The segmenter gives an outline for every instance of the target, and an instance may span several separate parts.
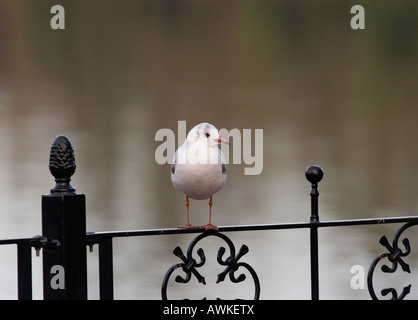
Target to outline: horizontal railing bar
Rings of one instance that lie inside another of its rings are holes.
[[[16,239],[4,239],[0,240],[0,245],[17,244],[25,244],[32,243],[34,240],[34,238],[18,238]]]
[[[247,231],[269,230],[288,229],[292,229],[330,227],[377,224],[381,225],[386,224],[401,223],[414,222],[418,223],[418,216],[405,216],[403,217],[371,218],[367,219],[336,220],[312,222],[291,223],[269,224],[241,225],[223,226],[218,227],[218,232]],[[97,232],[87,232],[86,239],[88,244],[93,244],[102,240],[110,238],[139,236],[158,235],[184,234],[189,233],[200,233],[205,231],[204,227],[197,227],[195,228],[170,228],[156,229],[134,230],[117,231]]]
[[[418,216],[405,216],[401,217],[393,217],[344,220],[336,220],[312,222],[289,223],[269,224],[238,225],[222,226],[217,227],[219,232],[249,231],[266,230],[291,229],[331,227],[345,226],[378,224],[380,225],[387,224],[413,222],[418,223]],[[88,232],[86,235],[87,242],[91,244],[97,242],[103,239],[122,237],[144,236],[151,235],[166,235],[177,234],[200,233],[205,231],[204,227],[197,227],[195,228],[170,228],[154,229],[134,230],[114,231]],[[18,238],[16,239],[0,239],[0,245],[17,244],[25,244],[34,242],[34,238]]]

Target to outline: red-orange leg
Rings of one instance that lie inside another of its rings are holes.
[[[190,197],[186,196],[186,201],[185,203],[186,207],[186,211],[187,219],[185,228],[186,227],[191,227],[192,225],[190,224],[189,215],[189,209],[190,205],[189,198]]]
[[[211,220],[212,212],[212,208],[213,202],[212,195],[209,200],[209,221],[208,223],[205,227],[206,231],[208,229],[218,230],[218,227],[214,225],[212,225]]]

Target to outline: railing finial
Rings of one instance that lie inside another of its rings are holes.
[[[307,179],[307,180],[313,184],[317,184],[322,180],[323,176],[323,171],[321,167],[317,165],[312,165],[305,170],[305,175]]]
[[[65,136],[60,135],[56,137],[52,145],[50,153],[49,165],[49,169],[51,173],[55,178],[56,183],[55,187],[51,189],[51,193],[75,193],[75,189],[70,185],[71,177],[74,173],[76,168],[76,165],[74,153],[72,145],[69,139]]]
[[[311,216],[310,221],[313,222],[319,222],[318,201],[319,194],[318,189],[318,183],[322,180],[323,176],[323,171],[320,166],[316,165],[312,165],[306,169],[305,174],[306,177],[309,182],[311,182]]]

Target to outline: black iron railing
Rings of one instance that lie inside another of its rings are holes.
[[[403,288],[399,294],[395,287],[381,290],[380,295],[376,294],[373,281],[376,267],[380,264],[382,273],[394,273],[399,265],[405,273],[411,271],[406,259],[413,249],[408,238],[401,239],[403,232],[409,228],[418,224],[418,216],[395,217],[326,221],[320,221],[318,207],[318,185],[324,174],[319,166],[310,166],[305,173],[307,179],[311,184],[311,214],[309,222],[293,223],[219,226],[218,231],[197,228],[189,229],[175,228],[97,232],[86,232],[86,216],[85,195],[76,193],[70,182],[76,168],[73,148],[68,138],[64,136],[58,136],[52,144],[50,156],[50,170],[57,184],[48,195],[42,195],[42,235],[26,238],[0,240],[0,245],[17,245],[18,300],[32,300],[32,267],[31,263],[33,248],[38,256],[42,250],[43,262],[43,299],[87,299],[87,270],[86,247],[92,248],[98,245],[99,269],[99,282],[100,300],[110,300],[114,299],[113,268],[113,239],[127,237],[152,236],[193,233],[198,234],[191,242],[185,253],[178,245],[172,252],[180,261],[169,267],[166,274],[162,276],[161,299],[169,299],[168,286],[175,271],[181,271],[184,276],[178,275],[174,278],[175,282],[187,285],[194,276],[203,285],[206,280],[199,268],[206,264],[206,256],[204,250],[200,248],[195,251],[197,243],[207,237],[218,237],[226,243],[227,249],[221,246],[218,250],[217,261],[223,270],[218,274],[216,282],[222,282],[228,276],[233,284],[251,280],[254,285],[253,299],[259,299],[262,288],[256,270],[244,260],[249,248],[243,243],[237,251],[234,244],[224,233],[250,231],[296,229],[310,229],[311,293],[311,300],[319,300],[318,251],[318,232],[319,228],[370,225],[401,224],[391,243],[383,235],[379,242],[388,251],[380,255],[371,262],[367,278],[367,284],[371,299],[377,300],[390,294],[390,298],[396,300],[405,299],[413,288],[411,284]],[[65,270],[65,286],[61,286],[53,281],[54,273],[50,271],[58,266]],[[250,277],[245,276],[243,270],[249,273]]]

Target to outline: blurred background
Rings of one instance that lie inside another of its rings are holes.
[[[212,122],[218,129],[237,130],[263,129],[263,172],[258,175],[244,175],[245,163],[229,165],[226,185],[214,198],[213,224],[224,225],[305,222],[310,218],[310,185],[303,176],[307,167],[315,163],[324,169],[324,177],[319,186],[320,220],[332,220],[416,215],[418,210],[418,107],[418,1],[369,0],[365,4],[365,30],[352,30],[350,8],[362,1],[305,1],[299,0],[191,1],[135,0],[65,1],[0,0],[0,239],[30,237],[41,233],[41,196],[48,193],[55,183],[48,169],[50,146],[57,135],[66,135],[74,146],[77,168],[71,182],[79,193],[87,194],[87,231],[102,231],[176,227],[185,224],[184,196],[172,187],[169,164],[159,165],[155,159],[155,150],[163,142],[154,140],[156,132],[163,128],[172,129],[177,137],[178,121],[186,121],[188,130],[202,121]],[[261,299],[310,299],[309,230],[304,230],[227,233],[238,249],[244,242],[251,251],[241,259],[255,269],[261,281]],[[391,240],[399,225],[319,229],[320,299],[369,299],[368,289],[353,290],[350,286],[352,265],[364,266],[366,274],[372,260],[387,250],[377,242],[383,234]],[[195,235],[118,238],[114,243],[115,299],[161,299],[161,283],[168,268],[181,261],[171,253],[177,244],[185,251]],[[0,299],[17,299],[15,246],[1,246],[0,251]],[[411,265],[411,276],[399,270],[394,275],[394,287],[400,292],[405,285],[413,284],[409,298],[418,298],[416,277],[412,278],[418,267],[418,255],[411,254],[405,261]],[[98,299],[97,246],[89,256],[89,299]],[[217,269],[206,287],[196,286],[196,298],[223,298],[215,282]],[[191,201],[191,223],[207,223],[207,201]],[[52,30],[50,8],[57,3],[65,8],[65,30]],[[33,256],[34,299],[42,299],[41,257]],[[417,229],[411,228],[407,233],[416,254]],[[231,284],[222,288],[234,297],[242,291]],[[387,274],[381,278],[383,287],[391,287]],[[218,246],[212,249],[214,260]]]

